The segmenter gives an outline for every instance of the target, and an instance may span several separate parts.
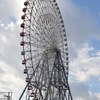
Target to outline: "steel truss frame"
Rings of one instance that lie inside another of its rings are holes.
[[[0,92],[0,100],[12,100],[12,92]]]

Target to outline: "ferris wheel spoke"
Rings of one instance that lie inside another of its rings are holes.
[[[23,44],[28,46],[29,45],[39,48],[43,49],[43,48],[47,46],[42,44],[41,46],[38,42],[37,44],[32,42],[32,40],[30,44],[30,42],[23,42],[25,43]]]
[[[23,52],[37,52],[37,49],[33,49],[35,50],[28,50],[24,51],[26,50],[22,51]],[[43,51],[42,49],[41,51]]]
[[[61,39],[61,35],[56,33],[59,33],[61,31],[56,31],[52,33],[55,35],[52,35],[56,37],[55,38],[59,40],[60,37]],[[52,36],[51,35],[51,37],[52,37]]]
[[[61,33],[63,32],[61,31],[57,31],[53,34],[55,34],[57,35],[55,35],[57,39],[58,38],[61,38],[63,36],[61,34],[57,34],[58,33],[62,32]]]
[[[50,45],[52,45],[49,40],[48,41],[45,37],[44,38],[42,34],[42,36],[37,33],[34,33],[38,35],[38,37],[37,38],[33,36],[31,37],[33,38],[41,44],[44,44],[46,42]],[[39,39],[38,40],[38,38],[39,38]]]
[[[37,43],[36,45],[35,43],[35,45],[39,46],[37,45],[38,43],[40,45],[43,46],[43,44],[44,44],[42,40],[37,38],[33,36],[31,36],[32,41],[31,45],[32,44],[34,43],[32,42]],[[33,38],[34,38],[34,39],[33,40]]]
[[[40,27],[40,26],[39,25],[39,27]]]
[[[47,38],[50,43],[52,44],[52,40],[49,35],[50,34],[47,34],[44,30],[43,34],[45,34],[44,38]]]

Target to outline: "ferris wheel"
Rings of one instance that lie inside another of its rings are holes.
[[[25,65],[24,74],[26,74],[26,79],[24,80],[28,83],[26,88],[27,92],[25,100],[73,100],[72,97],[69,86],[68,81],[68,71],[69,67],[68,62],[68,50],[66,34],[64,25],[60,10],[56,1],[57,0],[26,0],[24,3],[25,6],[22,11],[24,12],[24,16],[23,14],[21,18],[23,21],[23,22],[20,26],[22,29],[22,33],[21,31],[20,35],[22,38],[22,40],[20,44],[21,45],[23,49],[21,53],[22,56],[23,54],[24,59],[22,60],[22,64]]]

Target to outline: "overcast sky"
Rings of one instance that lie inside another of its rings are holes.
[[[100,100],[100,0],[57,0],[58,3],[62,14],[63,15],[64,23],[66,28],[66,32],[68,40],[69,49],[70,63],[70,69],[69,80],[72,93],[73,97],[74,100]],[[23,73],[24,68],[21,64],[22,58],[20,54],[20,53],[22,49],[19,44],[20,44],[21,39],[19,35],[21,31],[19,25],[22,21],[21,22],[20,17],[23,13],[22,14],[23,2],[26,0],[0,0],[0,92],[3,91],[9,91],[13,92],[13,100],[18,100],[18,99],[26,84],[25,81],[25,77]]]

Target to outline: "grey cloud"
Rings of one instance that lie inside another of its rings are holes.
[[[16,79],[16,83],[15,80],[9,79],[9,84],[7,80],[6,81],[4,80],[5,78],[4,76],[9,74],[7,69],[4,73],[2,69],[0,69],[0,70],[3,75],[4,75],[3,78],[4,78],[1,83],[0,81],[1,90],[4,91],[9,90],[14,92],[13,95],[15,96],[14,98],[18,98],[22,91],[26,83],[24,82],[25,78],[25,76],[23,76],[22,71],[24,69],[22,65],[21,66],[21,61],[22,57],[20,55],[21,50],[22,50],[19,44],[20,44],[20,40],[19,33],[21,31],[19,27],[19,23],[13,23],[3,27],[2,26],[1,24],[0,29],[0,51],[0,61],[3,60],[8,66],[9,64],[8,69],[11,68],[11,76],[15,76],[12,78]],[[88,15],[86,15],[79,10],[74,3],[70,0],[58,0],[59,5],[63,16],[66,29],[66,32],[68,36],[68,40],[69,46],[70,56],[74,57],[74,59],[78,52],[77,49],[82,48],[84,43],[88,41],[87,40],[93,37],[93,36],[98,37],[98,34],[99,30],[95,20]],[[2,0],[0,3],[0,14],[1,14],[0,18],[1,22],[7,22],[9,16],[12,15],[17,19],[17,22],[20,19],[22,6],[23,0]],[[72,93],[74,97],[74,98],[81,97],[84,99],[82,100],[100,100],[94,95],[89,96],[91,95],[88,92],[88,86],[84,85],[84,83],[72,83],[71,86]],[[12,86],[7,87],[10,83]],[[1,39],[2,36],[6,38]],[[7,42],[4,40],[7,39]],[[12,3],[13,1],[13,5]],[[18,99],[14,99],[16,100]],[[8,12],[10,13],[7,13]],[[13,72],[15,73],[12,73]]]
[[[84,43],[87,43],[90,39],[95,38],[99,39],[100,41],[100,26],[98,26],[98,25],[95,18],[93,16],[92,18],[90,14],[87,14],[79,9],[72,1],[73,0],[63,0],[63,3],[62,0],[58,0],[59,5],[62,13],[66,29],[66,33],[68,38],[68,42],[70,55],[71,58],[75,57],[77,55],[77,51],[78,49],[83,47]]]
[[[23,0],[0,0],[0,20],[5,24],[10,23],[10,17],[12,17],[13,15],[14,19],[18,20],[19,18],[20,20],[20,16],[23,3]]]
[[[88,85],[85,85],[85,83],[77,82],[73,82],[75,83],[70,83],[70,85],[72,93],[74,100],[75,100],[79,99],[78,100],[80,99],[78,98],[83,98],[81,99],[80,100],[99,100],[100,98],[99,98],[93,93],[90,94],[88,90]]]

